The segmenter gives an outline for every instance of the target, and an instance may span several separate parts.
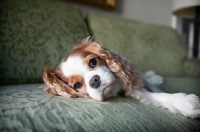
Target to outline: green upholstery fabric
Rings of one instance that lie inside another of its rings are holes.
[[[200,78],[180,78],[172,77],[170,78],[166,78],[164,79],[164,83],[160,88],[164,91],[168,93],[172,93],[183,92],[189,94],[195,94],[199,96],[200,96]]]
[[[55,131],[80,132],[105,131],[109,132],[128,131],[146,131],[150,132],[179,131],[181,132],[186,131],[196,131],[200,130],[200,120],[187,118],[180,115],[174,115],[170,113],[165,109],[157,108],[141,103],[133,99],[120,97],[115,98],[108,100],[105,102],[101,102],[90,99],[76,99],[52,96],[45,93],[38,87],[42,84],[28,84],[24,85],[14,85],[0,86],[0,132],[8,131],[8,132],[12,131],[27,132],[32,131],[36,132]]]
[[[174,30],[168,27],[163,26],[144,23],[138,21],[125,19],[120,17],[103,14],[97,13],[90,13],[87,18],[88,25],[95,39],[101,44],[108,48],[116,51],[120,54],[123,55],[133,62],[134,65],[141,70],[145,71],[151,69],[164,76],[186,76],[185,72],[183,69],[182,65],[187,53],[183,47],[182,47],[180,39],[178,33]]]
[[[184,63],[183,68],[184,66],[184,69],[188,76],[195,77],[200,77],[200,59],[187,59]]]
[[[0,5],[0,11],[1,9],[0,18],[0,74],[0,79],[1,84],[16,83],[25,83],[42,82],[42,74],[44,66],[49,65],[53,67],[57,66],[67,53],[70,52],[74,44],[80,41],[89,35],[86,25],[81,15],[80,10],[76,7],[67,4],[63,1],[57,0],[1,0]]]

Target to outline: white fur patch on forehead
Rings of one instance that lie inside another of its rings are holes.
[[[79,75],[83,75],[88,72],[87,65],[86,67],[83,63],[83,59],[79,56],[69,56],[67,60],[63,62],[62,61],[61,67],[62,73],[63,71],[64,76],[69,77],[71,75],[77,74]]]

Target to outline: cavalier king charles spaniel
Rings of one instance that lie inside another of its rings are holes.
[[[167,108],[170,112],[175,114],[179,113],[185,116],[185,117],[196,118],[200,117],[200,102],[199,97],[193,94],[186,95],[185,93],[170,94],[162,92],[157,89],[157,86],[163,82],[162,76],[156,75],[153,71],[149,71],[144,74],[139,73],[131,64],[126,58],[122,57],[115,52],[105,48],[100,45],[96,42],[92,41],[90,36],[79,43],[70,54],[69,54],[63,59],[58,67],[54,70],[49,67],[45,67],[43,75],[43,79],[45,83],[43,87],[46,92],[52,95],[64,96],[66,97],[73,98],[77,97],[84,98],[92,98],[100,101],[104,101],[111,97],[118,96],[118,93],[123,90],[125,91],[125,96],[131,97],[145,103],[150,104],[157,107]]]

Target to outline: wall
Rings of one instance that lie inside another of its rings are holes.
[[[146,22],[163,25],[172,26],[172,0],[116,0],[117,4],[116,10],[112,12],[107,12],[103,10],[75,3],[68,0],[66,0],[67,2],[75,5],[79,7],[81,10],[84,16],[89,12],[92,11],[100,12],[104,12],[120,16],[126,18],[139,20],[141,21]]]
[[[172,24],[172,14],[171,10],[172,6],[171,5],[172,1],[170,0],[124,0],[124,3],[122,9],[122,16],[127,17],[125,18],[130,18],[139,20],[152,23],[164,25],[171,26]]]

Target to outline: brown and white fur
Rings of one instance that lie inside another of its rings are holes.
[[[50,94],[55,95],[69,97],[92,98],[101,101],[103,101],[111,97],[117,96],[120,90],[126,90],[126,96],[131,97],[145,103],[153,105],[157,107],[167,108],[170,112],[175,114],[179,113],[187,117],[194,118],[198,118],[200,115],[200,104],[199,97],[193,94],[186,95],[185,93],[167,94],[169,93],[159,92],[157,90],[157,85],[162,84],[163,80],[161,76],[157,75],[152,71],[147,72],[143,76],[137,72],[128,60],[120,56],[116,53],[103,47],[96,42],[91,41],[90,36],[78,44],[71,53],[66,56],[61,62],[59,66],[54,70],[49,67],[45,67],[43,75],[43,79],[45,83],[43,86],[46,92]]]

